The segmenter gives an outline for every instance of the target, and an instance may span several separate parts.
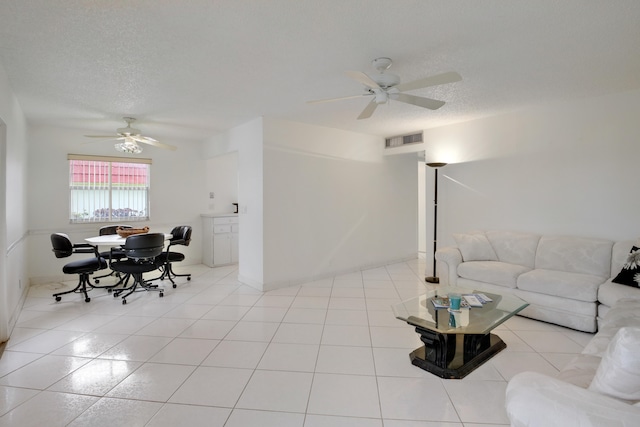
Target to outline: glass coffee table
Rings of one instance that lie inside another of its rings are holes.
[[[507,346],[497,335],[489,332],[528,306],[528,303],[517,297],[454,287],[443,287],[392,306],[396,318],[406,322],[414,327],[424,345],[410,353],[411,363],[442,378],[460,379],[464,377]],[[480,307],[461,308],[461,310],[450,310],[446,308],[436,308],[432,300],[444,297],[451,293],[464,295],[481,293],[490,299]]]

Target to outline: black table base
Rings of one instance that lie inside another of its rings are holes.
[[[493,334],[442,334],[418,327],[416,327],[416,332],[420,334],[420,339],[425,345],[413,351],[410,355],[412,364],[442,378],[451,379],[461,379],[506,347],[505,343],[497,336]]]

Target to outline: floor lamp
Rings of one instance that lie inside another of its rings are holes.
[[[439,279],[436,275],[436,261],[435,254],[437,247],[437,217],[438,195],[438,168],[443,167],[447,165],[447,163],[432,162],[434,163],[427,163],[426,165],[430,167],[434,168],[435,175],[434,184],[434,220],[433,243],[433,275],[425,278],[426,282],[433,283],[439,283]]]

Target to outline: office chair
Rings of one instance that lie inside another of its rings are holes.
[[[123,288],[113,291],[114,298],[122,295],[122,304],[126,304],[126,298],[133,293],[137,291],[159,291],[159,296],[163,297],[164,289],[160,288],[156,285],[153,285],[143,279],[143,273],[154,271],[159,267],[156,261],[156,257],[163,252],[164,242],[164,233],[150,233],[144,234],[132,235],[127,238],[122,248],[126,258],[119,260],[114,260],[111,258],[110,266],[113,270],[127,275]],[[134,279],[133,284],[127,287],[130,277]],[[116,251],[121,248],[112,248]]]
[[[171,281],[173,289],[177,286],[173,279],[176,277],[187,277],[187,280],[191,280],[191,274],[176,274],[172,269],[172,263],[184,261],[185,257],[183,253],[171,251],[171,246],[180,245],[189,246],[191,241],[192,227],[190,226],[177,226],[172,229],[171,233],[173,237],[170,240],[166,250],[161,253],[156,259],[156,261],[162,271],[162,275],[150,280],[163,280],[167,278]]]
[[[126,228],[133,228],[129,225],[110,225],[108,226],[104,226],[99,229],[99,236],[117,234],[117,227]],[[104,251],[100,252],[100,256],[106,259],[112,257],[116,260],[122,260],[125,256],[123,250],[113,251]],[[107,274],[103,275],[94,277],[94,282],[99,285],[99,279],[100,279],[114,275],[120,279],[119,275],[120,274],[112,270]]]
[[[55,233],[50,235],[54,253],[57,258],[65,258],[75,254],[92,254],[92,257],[70,262],[64,265],[63,269],[63,273],[68,274],[79,274],[79,283],[74,289],[53,294],[53,296],[57,302],[61,300],[61,295],[72,293],[82,293],[85,298],[85,302],[90,302],[87,292],[87,285],[92,288],[95,288],[89,280],[89,276],[96,271],[107,268],[107,263],[105,259],[101,257],[96,247],[87,243],[72,244],[68,236],[63,233]]]

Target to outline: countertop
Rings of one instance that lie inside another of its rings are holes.
[[[238,213],[233,213],[229,212],[231,213],[202,213],[201,216],[202,217],[214,218],[219,217],[237,217],[238,215]]]

